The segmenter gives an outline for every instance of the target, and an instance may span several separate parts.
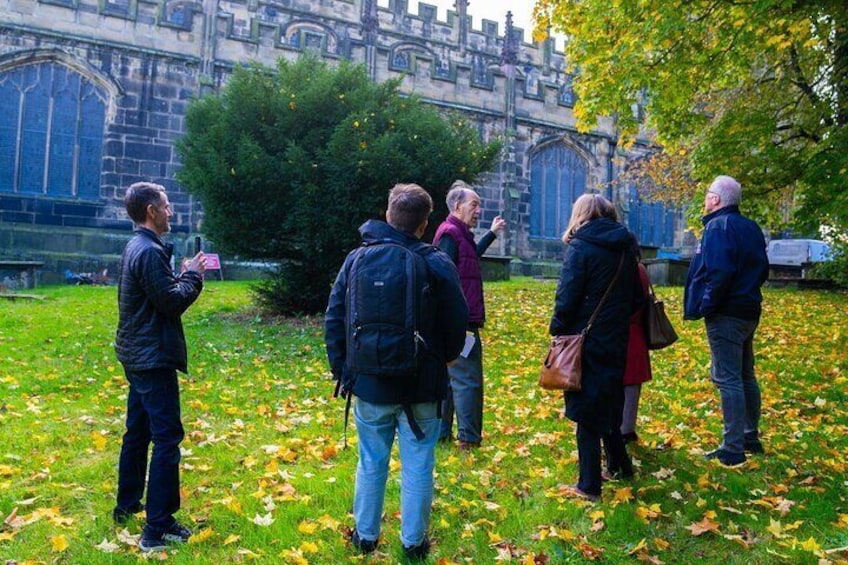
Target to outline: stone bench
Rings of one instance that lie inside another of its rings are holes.
[[[0,283],[8,278],[14,281],[19,281],[20,288],[29,289],[35,288],[37,282],[36,271],[42,267],[44,263],[40,261],[0,260]]]
[[[510,263],[513,257],[507,256],[497,256],[483,255],[480,260],[482,275],[484,281],[502,281],[510,279]]]
[[[686,282],[686,278],[690,262],[689,259],[659,258],[655,259],[644,259],[642,262],[646,267],[650,279],[653,285],[660,286],[684,286]]]

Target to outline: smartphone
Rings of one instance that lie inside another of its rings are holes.
[[[194,255],[198,254],[201,250],[202,246],[201,236],[195,236],[194,241]]]

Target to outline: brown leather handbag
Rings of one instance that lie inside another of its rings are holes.
[[[585,338],[618,278],[625,258],[625,254],[623,251],[616,272],[604,294],[589,320],[586,328],[578,334],[571,334],[555,336],[552,341],[540,373],[539,386],[548,390],[560,390],[568,392],[577,392],[582,390],[582,355]]]

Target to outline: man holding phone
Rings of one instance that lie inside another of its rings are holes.
[[[187,372],[187,354],[181,316],[198,297],[202,289],[206,258],[202,252],[197,252],[178,276],[173,273],[170,263],[174,246],[159,239],[170,230],[171,205],[163,186],[147,182],[138,182],[129,187],[124,198],[126,210],[136,225],[134,237],[128,242],[122,255],[118,286],[119,320],[115,342],[117,357],[122,364],[129,384],[126,424],[120,455],[117,501],[113,513],[114,522],[123,523],[133,514],[146,509],[146,523],[138,545],[143,552],[160,551],[170,542],[186,542],[193,532],[177,522],[173,515],[180,507],[179,480],[180,443],[184,435],[181,417],[177,371]],[[146,507],[141,504],[147,474],[147,492]],[[148,473],[148,451],[151,441],[153,446]]]

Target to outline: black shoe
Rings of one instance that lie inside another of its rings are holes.
[[[625,444],[632,443],[636,443],[640,440],[636,432],[629,432],[627,433],[622,434],[622,440],[623,438]]]
[[[406,557],[411,560],[424,560],[428,556],[430,549],[430,540],[425,536],[421,543],[411,547],[404,546],[403,550]]]
[[[192,535],[192,531],[186,527],[175,522],[168,530],[158,536],[149,534],[146,527],[139,541],[139,548],[144,552],[160,551],[164,550],[172,543],[186,543]]]
[[[632,466],[628,471],[618,470],[609,470],[611,469],[602,470],[601,476],[602,482],[614,481],[623,480],[632,480],[634,477],[634,472]]]
[[[145,509],[144,505],[138,502],[127,509],[116,507],[113,509],[112,516],[114,522],[119,525],[124,525],[136,514],[143,511]]]
[[[362,553],[365,554],[371,553],[377,549],[378,540],[365,540],[360,537],[357,530],[353,529],[350,535],[350,541],[353,546]]]
[[[764,454],[765,452],[764,447],[761,441],[757,439],[757,440],[744,441],[744,452],[752,454]]]
[[[729,467],[737,467],[743,465],[746,461],[746,457],[744,453],[737,453],[731,452],[723,448],[719,448],[705,454],[705,458],[709,460],[716,460],[724,466]]]

